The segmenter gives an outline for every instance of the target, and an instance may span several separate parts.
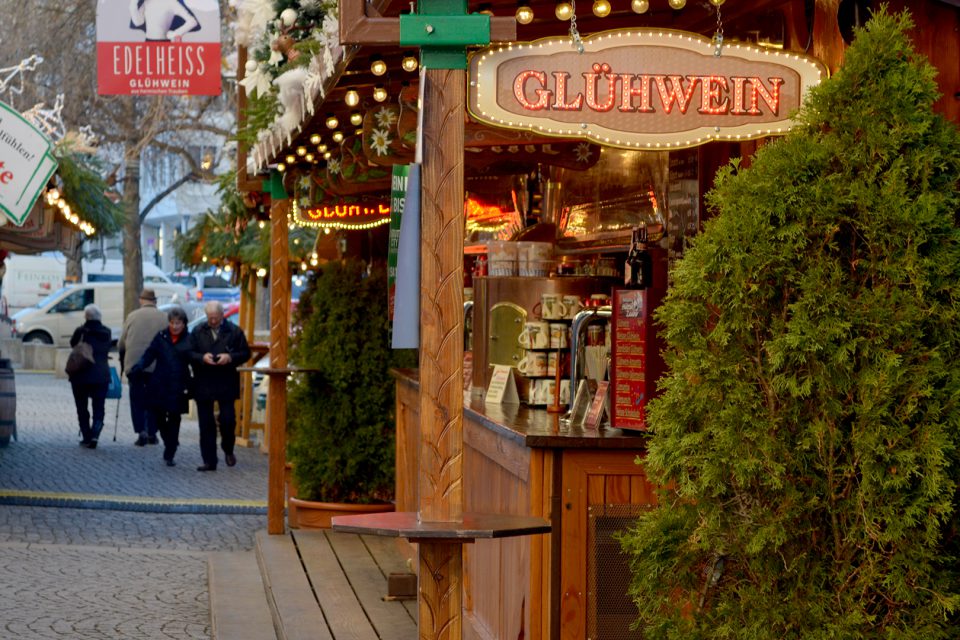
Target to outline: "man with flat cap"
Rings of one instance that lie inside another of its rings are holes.
[[[152,289],[144,288],[141,293],[139,299],[141,307],[129,314],[125,320],[118,347],[122,371],[128,371],[141,358],[153,339],[159,332],[167,327],[167,314],[157,309],[157,297]],[[151,364],[148,368],[132,377],[128,375],[131,417],[134,429],[137,435],[136,446],[158,443],[156,422],[146,405],[146,393],[155,365]]]

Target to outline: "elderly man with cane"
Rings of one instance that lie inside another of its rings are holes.
[[[134,444],[138,446],[158,443],[157,433],[158,429],[153,413],[147,409],[147,390],[156,364],[152,364],[144,370],[135,373],[130,370],[140,359],[156,335],[167,326],[167,314],[157,308],[157,297],[152,289],[144,288],[141,293],[139,299],[141,307],[133,312],[125,319],[122,332],[118,345],[121,367],[121,372],[126,371],[129,383],[131,416],[133,427],[138,437]]]
[[[224,311],[221,303],[213,301],[205,304],[206,322],[193,329],[191,364],[194,374],[194,395],[197,405],[200,433],[200,445],[203,462],[197,471],[215,471],[218,463],[216,442],[218,423],[221,439],[221,446],[227,466],[233,466],[237,463],[234,453],[236,420],[234,403],[240,396],[240,380],[237,368],[250,358],[251,352],[244,334],[236,325],[223,321]],[[214,402],[219,406],[219,417],[214,417]]]

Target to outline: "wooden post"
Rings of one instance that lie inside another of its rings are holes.
[[[423,91],[423,145],[430,153],[423,153],[420,309],[421,333],[420,370],[420,423],[419,515],[422,521],[458,522],[463,518],[463,448],[462,434],[463,394],[462,390],[463,334],[462,248],[464,237],[463,212],[463,151],[465,88],[465,70],[427,69],[420,72]],[[420,569],[419,636],[424,639],[461,638],[462,544],[420,542]]]
[[[287,365],[287,347],[289,328],[290,281],[288,258],[288,219],[289,199],[273,200],[270,214],[271,236],[270,296],[271,300],[270,327],[270,369],[285,369]],[[268,475],[268,503],[267,526],[269,534],[285,534],[284,513],[285,490],[286,406],[286,375],[269,375],[267,413],[265,429],[269,432]]]

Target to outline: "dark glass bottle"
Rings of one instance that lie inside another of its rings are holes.
[[[647,235],[646,226],[640,226],[633,230],[631,244],[625,263],[624,278],[624,283],[627,288],[634,289],[644,289],[651,285],[652,277],[652,260],[646,249]]]

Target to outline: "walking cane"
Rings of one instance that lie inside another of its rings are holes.
[[[117,404],[115,418],[115,425],[113,437],[113,441],[116,442],[117,438],[118,422],[119,418],[120,402],[120,398],[117,399]]]

